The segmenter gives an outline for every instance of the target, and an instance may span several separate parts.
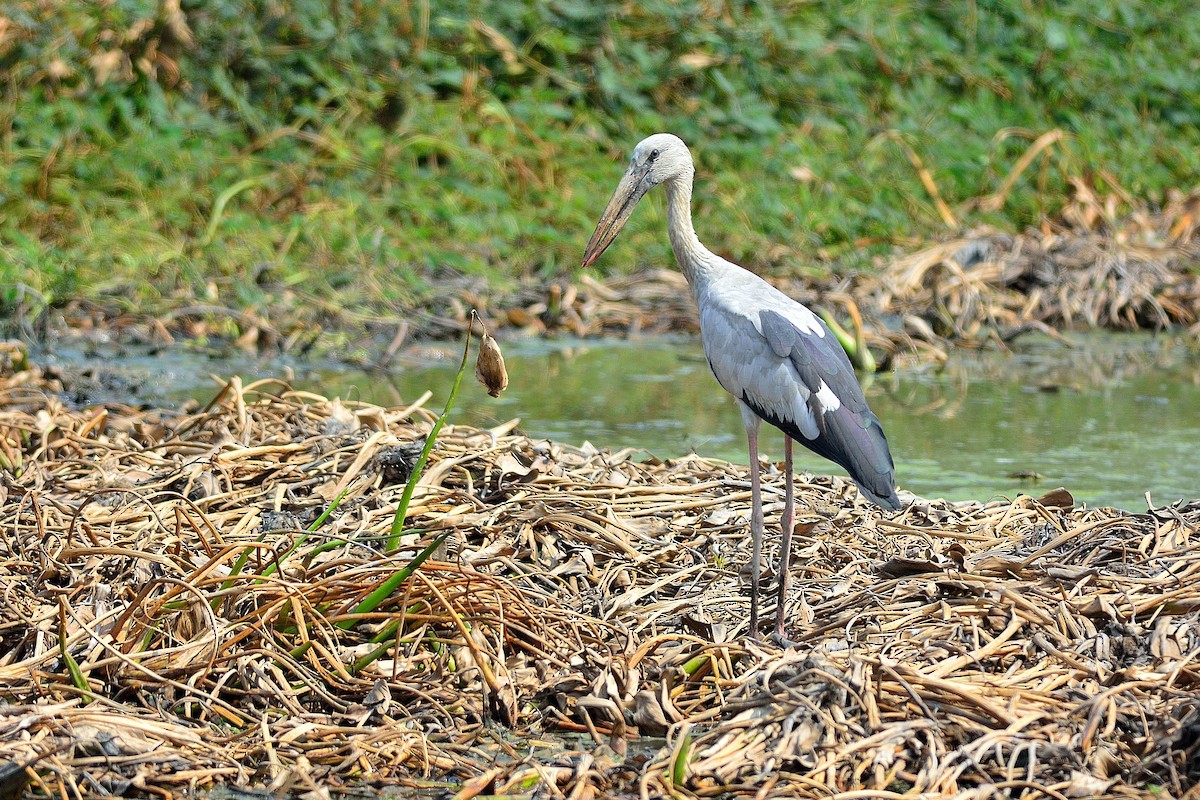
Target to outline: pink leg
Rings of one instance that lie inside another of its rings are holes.
[[[791,544],[795,518],[794,501],[793,457],[793,439],[785,434],[785,507],[781,518],[782,530],[780,562],[778,579],[779,585],[776,615],[775,638],[784,640],[784,622],[787,591],[790,583],[789,567]]]
[[[764,521],[761,493],[758,441],[760,419],[744,404],[739,403],[746,431],[749,451],[752,501],[751,525],[752,539],[752,590],[749,635],[758,638],[758,607],[761,576],[761,557]]]

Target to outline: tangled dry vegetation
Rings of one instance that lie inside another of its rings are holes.
[[[409,510],[403,546],[387,555],[381,545],[431,415],[419,407],[388,409],[300,394],[277,382],[229,382],[211,404],[193,415],[126,407],[68,408],[36,368],[10,360],[0,382],[0,757],[14,766],[0,782],[30,779],[32,791],[66,797],[175,794],[224,783],[295,792],[394,784],[436,796],[619,797],[1182,796],[1200,778],[1200,501],[1140,514],[1074,507],[1067,491],[982,505],[910,499],[904,511],[883,517],[839,479],[803,479],[798,493],[811,515],[799,523],[790,633],[802,643],[791,651],[750,641],[745,630],[748,484],[744,467],[695,457],[671,462],[528,439],[511,429],[444,428]],[[378,609],[360,620],[349,610],[444,534],[443,544]],[[778,524],[780,475],[769,469],[770,522]]]

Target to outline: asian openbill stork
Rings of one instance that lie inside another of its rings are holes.
[[[785,490],[775,638],[782,641],[789,558],[795,516],[792,465],[792,440],[845,468],[864,496],[885,509],[900,508],[894,481],[894,465],[881,424],[869,408],[845,351],[826,325],[814,313],[747,270],[712,253],[696,238],[690,208],[694,174],[692,156],[681,138],[661,132],[640,141],[583,254],[583,267],[593,264],[616,237],[640,199],[655,186],[663,183],[667,194],[668,234],[675,257],[689,284],[698,309],[702,342],[709,365],[721,386],[738,400],[748,440],[752,494],[752,586],[750,634],[757,636],[763,521],[758,444],[759,421],[764,420],[785,434]]]

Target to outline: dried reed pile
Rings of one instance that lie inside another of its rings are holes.
[[[1118,209],[1130,207],[1129,198],[1098,195],[1082,181],[1075,181],[1075,196],[1058,221],[1014,236],[981,229],[881,263],[879,275],[831,283],[790,280],[778,282],[781,289],[810,307],[827,309],[848,323],[857,313],[865,318],[869,344],[886,355],[944,357],[949,345],[1001,344],[1028,330],[1073,327],[1156,330],[1171,324],[1196,325],[1200,306],[1200,190],[1173,193],[1162,209],[1119,214]],[[537,331],[566,329],[579,335],[636,331],[692,330],[697,322],[685,281],[675,270],[651,270],[602,284],[583,275],[580,286],[552,286],[547,296],[533,293],[506,301],[504,310],[491,312],[497,322]],[[471,301],[485,308],[487,297],[470,295]],[[465,306],[456,306],[454,316],[465,320]]]
[[[69,409],[35,368],[11,365],[0,390],[0,761],[45,756],[31,768],[35,789],[64,796],[165,795],[218,784],[256,784],[291,792],[380,783],[425,788],[431,796],[518,795],[529,797],[962,797],[1180,796],[1200,778],[1200,502],[1138,514],[1073,507],[1068,493],[965,506],[910,498],[905,511],[883,518],[839,479],[804,479],[790,633],[802,644],[790,651],[746,639],[746,468],[696,457],[673,462],[531,440],[512,431],[445,427],[413,499],[401,548],[387,555],[381,545],[430,415],[419,407],[388,409],[300,394],[276,382],[230,382],[207,408],[189,415],[124,407]],[[360,619],[350,609],[444,533],[448,538],[378,610]],[[768,470],[769,491],[779,491],[778,470]]]
[[[906,333],[930,343],[943,338],[958,343],[1000,342],[1031,328],[1048,330],[1047,326],[1158,330],[1169,325],[1194,325],[1200,306],[1200,191],[1174,195],[1164,208],[1155,213],[1141,211],[1120,219],[1115,215],[1113,198],[1099,198],[1079,181],[1074,202],[1068,206],[1061,224],[1015,236],[985,232],[940,243],[894,261],[878,278],[863,282],[859,290],[867,298],[871,316],[900,315]]]

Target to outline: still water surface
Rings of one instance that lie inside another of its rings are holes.
[[[983,501],[1066,486],[1080,502],[1144,511],[1148,491],[1155,505],[1200,497],[1200,356],[1169,338],[1144,335],[1086,335],[1073,349],[1044,338],[1022,338],[1017,353],[960,353],[942,368],[923,367],[875,375],[866,392],[888,435],[902,488],[927,497]],[[517,416],[525,433],[574,445],[587,441],[600,448],[636,447],[663,459],[689,453],[746,463],[742,423],[734,402],[716,385],[697,342],[685,339],[649,339],[630,342],[532,339],[502,342],[512,384],[500,399],[490,398],[473,380],[461,390],[451,422],[488,427]],[[264,362],[153,360],[153,377],[145,379],[167,400],[211,397],[213,384],[199,379],[209,374],[242,374],[246,380],[294,371],[293,386],[325,394],[397,406],[431,389],[430,409],[441,409],[462,355],[458,345],[424,347],[400,360],[386,376],[334,367]],[[830,462],[797,448],[798,468],[821,473],[839,472]],[[782,439],[764,428],[763,451],[772,458],[782,457]],[[111,360],[109,368],[130,370],[133,382],[144,359]],[[1013,477],[1019,473],[1036,473],[1041,479]]]

